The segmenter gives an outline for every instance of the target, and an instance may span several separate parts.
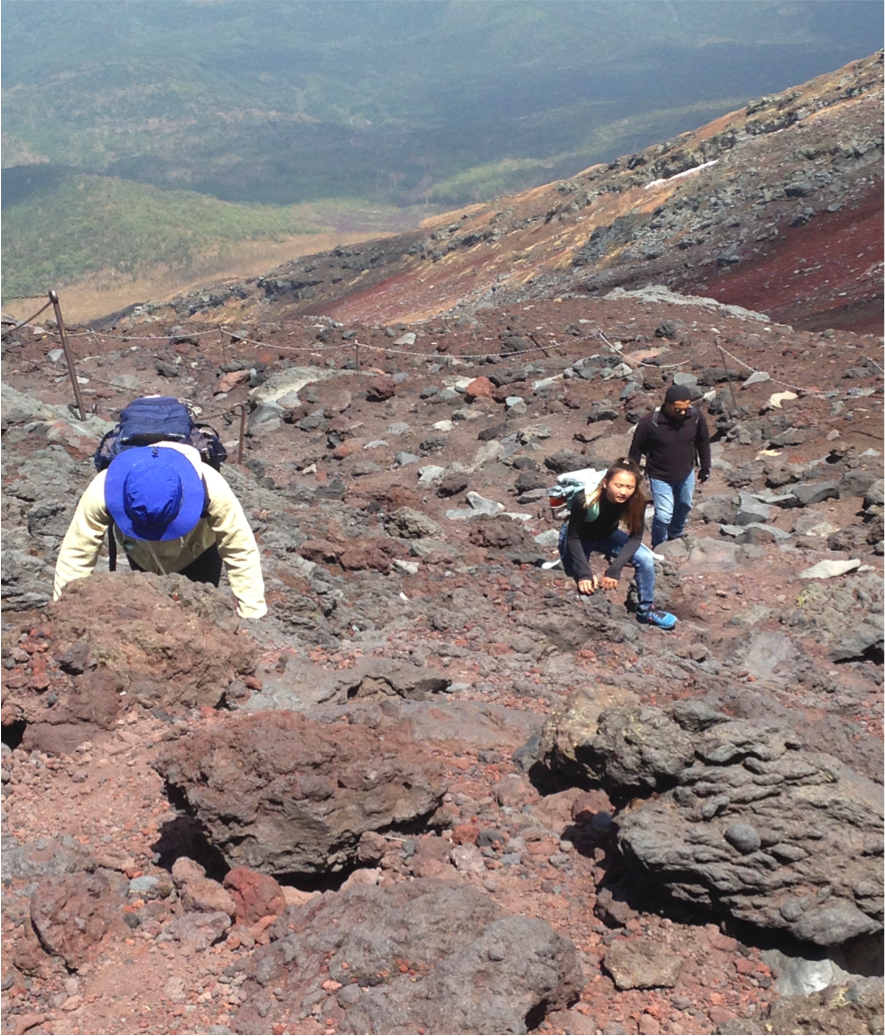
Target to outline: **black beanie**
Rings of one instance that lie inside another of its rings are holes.
[[[680,385],[672,385],[667,390],[665,396],[665,403],[673,403],[679,401],[691,401],[691,393],[688,387]]]

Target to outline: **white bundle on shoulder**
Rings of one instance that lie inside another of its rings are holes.
[[[551,499],[557,499],[570,508],[577,497],[582,493],[591,494],[599,485],[605,475],[605,471],[591,468],[585,468],[560,474],[555,485],[549,492]]]

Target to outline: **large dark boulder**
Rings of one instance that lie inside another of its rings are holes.
[[[235,1031],[242,1033],[270,1032],[273,1024],[320,1003],[322,1018],[333,1017],[338,1033],[524,1033],[540,1024],[546,1014],[576,1001],[584,982],[573,944],[540,919],[508,915],[488,896],[465,883],[420,879],[383,888],[358,885],[288,909],[269,930],[271,945],[256,952],[246,964],[242,988],[243,1004],[235,1020]]]
[[[882,839],[883,808],[881,788],[827,754],[802,750],[802,741],[785,723],[730,719],[699,702],[681,702],[667,713],[655,708],[608,709],[599,716],[591,752],[603,757],[602,781],[616,791],[633,786],[661,792],[619,819],[619,842],[629,867],[647,881],[660,885],[679,899],[724,911],[761,927],[786,931],[797,939],[828,947],[883,930]]]
[[[320,724],[290,711],[236,715],[183,739],[155,763],[177,800],[185,801],[210,840],[232,866],[242,865],[269,874],[338,872],[355,861],[357,844],[362,833],[412,824],[438,809],[446,789],[439,762],[425,749],[397,730],[385,729],[382,733],[343,722]]]

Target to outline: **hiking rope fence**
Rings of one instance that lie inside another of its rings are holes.
[[[303,346],[287,345],[254,339],[231,331],[225,324],[207,330],[190,332],[185,335],[124,335],[104,333],[91,328],[77,332],[67,332],[69,338],[91,337],[97,347],[102,340],[118,341],[124,344],[142,342],[162,342],[168,344],[180,339],[218,335],[230,337],[232,346],[244,345],[256,350],[299,355],[307,354],[319,357],[333,353],[348,352],[354,353],[360,370],[362,366],[360,351],[367,350],[392,356],[405,356],[420,360],[453,366],[460,361],[493,359],[513,361],[542,351],[550,359],[550,350],[571,350],[571,343],[552,341],[543,346],[506,353],[490,351],[479,353],[452,354],[439,352],[420,352],[387,345],[374,345],[358,341],[329,344],[316,342]],[[771,383],[809,395],[825,397],[825,393],[816,388],[801,386],[769,376]],[[724,347],[717,337],[715,344],[720,352],[751,373],[763,373]],[[615,354],[623,358],[623,350],[612,343],[600,328],[596,328],[591,336],[598,339]],[[691,362],[687,359],[670,364],[654,364],[640,359],[638,365],[662,369],[673,369]],[[88,371],[89,380],[109,388],[121,390],[121,386],[113,384]],[[5,335],[34,319],[39,313],[3,333]],[[60,335],[56,329],[50,329],[46,331],[47,338]],[[884,369],[868,357],[864,357],[878,370],[885,374]],[[234,413],[229,407],[214,416]],[[729,384],[734,379],[725,365]],[[85,357],[80,362],[87,363],[95,357]]]
[[[687,359],[676,363],[660,365],[647,362],[643,360],[637,361],[640,366],[658,367],[658,369],[668,369],[682,366],[690,361]],[[610,348],[617,354],[623,357],[623,353],[621,349],[609,342],[602,330],[597,328],[596,333],[599,338]]]
[[[509,353],[497,353],[489,351],[471,354],[422,353],[394,347],[372,345],[360,342],[358,348],[386,354],[407,356],[430,362],[439,362],[493,358],[504,360],[514,360],[520,357],[551,349],[567,349],[570,343],[552,342],[545,347]],[[338,351],[353,352],[353,343],[315,344],[303,346],[290,346],[256,340],[237,335],[233,344],[243,344],[255,349],[297,354],[310,353],[320,355]],[[91,330],[80,335],[95,335],[102,338],[124,341],[142,340],[168,342],[170,336],[122,336],[106,335]],[[810,395],[825,396],[819,389],[801,386],[768,376],[772,383]],[[750,365],[720,344],[716,343],[718,348],[735,362],[751,373],[765,373]],[[640,365],[668,369],[684,365],[691,361],[685,360],[674,364],[658,365],[640,361]],[[609,342],[600,331],[599,336],[603,342],[617,354],[623,356],[622,352]],[[877,369],[885,373],[879,365],[870,360]],[[56,335],[56,331],[48,331],[48,336]]]
[[[54,290],[50,290],[48,294],[49,301],[54,309],[58,331],[60,338],[81,421],[86,420],[86,412],[81,393],[73,355],[66,336],[64,323],[58,293]]]
[[[7,335],[11,334],[18,329],[28,324],[38,316],[42,314],[52,303],[51,300],[45,303],[43,307],[31,316],[20,322],[6,329],[0,334],[0,338],[4,337]]]
[[[798,391],[808,395],[814,395],[823,398],[827,395],[818,389],[800,386],[777,379],[768,375],[768,379],[774,384]],[[718,346],[722,353],[728,356],[737,363],[753,374],[766,374],[768,373],[756,369],[739,358],[719,344]]]
[[[225,330],[224,334],[232,335],[232,346],[241,343],[271,351],[296,352],[329,352],[337,350],[353,351],[354,346],[375,351],[408,356],[429,361],[444,360],[451,354],[442,352],[421,353],[390,346],[371,345],[363,342],[344,342],[331,345],[326,344],[301,346],[292,346],[252,339]],[[149,336],[115,335],[90,329],[82,332],[69,333],[69,337],[84,337],[91,336],[108,340],[119,341],[124,344],[142,341],[155,341],[170,344],[174,339],[206,334],[217,334],[219,329],[203,332],[199,332],[186,336]],[[482,353],[468,354],[452,354],[450,358],[459,360],[484,359],[490,356],[500,359],[511,359],[540,352],[549,355],[548,350],[558,348],[566,348],[565,344],[552,342],[544,346],[539,345],[532,349],[522,349],[508,353],[497,353],[489,350]],[[50,336],[56,332],[50,330],[45,333]]]
[[[148,335],[123,335],[100,331],[90,328],[75,332],[69,332],[70,337],[99,336],[123,342],[138,341],[160,341],[168,343],[211,334],[218,334],[219,330],[224,330],[224,325],[206,330],[189,332],[181,335],[169,334],[152,336]],[[226,334],[232,334],[237,337],[235,333],[225,330]]]
[[[370,349],[376,352],[390,353],[394,355],[403,355],[427,361],[452,361],[474,359],[484,359],[490,356],[500,359],[514,359],[541,350],[524,350],[517,353],[498,353],[464,354],[456,356],[448,356],[447,354],[419,353],[382,346],[372,346],[365,343],[359,343],[361,349]],[[237,342],[259,349],[300,354],[306,353],[320,355],[337,351],[352,351],[352,346],[348,343],[331,345],[285,346],[238,337]],[[769,376],[769,380],[775,384],[810,395],[825,397],[826,394],[815,388],[800,386]],[[747,363],[720,344],[721,351],[742,367],[752,373],[765,373]],[[106,387],[120,389],[89,371],[89,378]],[[657,369],[672,368],[683,365],[690,361],[681,361],[677,364],[662,365]],[[552,343],[548,348],[566,348],[556,343]],[[874,361],[870,360],[878,370],[883,371]],[[90,356],[80,362],[89,362]],[[729,382],[736,379],[729,377]],[[52,336],[56,332],[48,332]],[[646,364],[653,367],[658,365]]]

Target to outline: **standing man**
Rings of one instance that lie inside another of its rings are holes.
[[[692,405],[689,388],[673,385],[667,389],[663,406],[642,418],[636,428],[628,456],[638,464],[644,454],[654,505],[651,541],[652,548],[682,536],[691,507],[695,480],[695,465],[699,466],[698,478],[703,483],[710,477],[711,467],[710,434],[704,415]]]

